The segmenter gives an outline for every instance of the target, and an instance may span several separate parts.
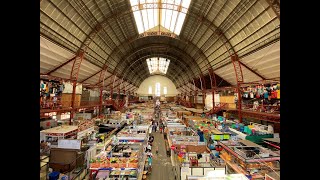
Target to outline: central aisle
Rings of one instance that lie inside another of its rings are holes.
[[[151,180],[173,180],[175,179],[172,166],[170,157],[167,157],[165,147],[165,141],[163,135],[158,132],[154,133],[152,133],[155,138],[153,144],[152,151],[153,157],[152,168],[152,172],[149,177],[150,179]],[[159,149],[159,153],[157,156],[155,148],[158,147]]]

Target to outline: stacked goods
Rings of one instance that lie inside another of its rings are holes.
[[[110,158],[107,157],[103,158],[97,158],[96,160],[92,160],[90,164],[90,168],[127,168],[138,168],[138,158],[136,157],[132,157],[132,156],[129,158],[112,157]]]
[[[82,121],[78,126],[78,130],[79,132],[87,129],[93,127],[95,122],[93,121],[95,120],[85,120],[87,121]]]

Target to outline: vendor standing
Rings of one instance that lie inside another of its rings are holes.
[[[197,131],[197,135],[198,134],[200,138],[200,142],[204,142],[204,138],[203,133],[199,128]]]

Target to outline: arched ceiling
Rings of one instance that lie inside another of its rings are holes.
[[[42,52],[40,72],[45,74],[50,72],[58,76],[65,76],[72,65],[72,55],[76,56],[79,51],[87,46],[83,62],[80,69],[79,82],[97,84],[102,67],[107,64],[107,71],[106,80],[111,82],[111,74],[115,74],[117,78],[123,78],[124,83],[139,87],[140,83],[150,75],[145,59],[155,56],[162,56],[171,60],[166,76],[172,80],[176,86],[180,87],[197,78],[202,74],[206,75],[210,66],[223,79],[231,84],[235,84],[234,80],[230,79],[230,73],[226,73],[232,66],[228,47],[242,59],[250,56],[251,61],[242,61],[247,79],[264,79],[279,78],[280,67],[269,63],[264,63],[273,73],[264,72],[254,68],[259,60],[260,62],[261,53],[256,53],[260,49],[266,49],[271,44],[278,42],[280,37],[280,18],[279,1],[259,0],[192,0],[179,36],[171,33],[147,32],[139,35],[129,0],[41,0],[40,5],[40,36],[59,47],[45,49],[53,52]],[[63,51],[68,51],[68,55],[58,61],[53,61],[52,55],[47,55],[54,52],[61,56],[67,53]]]

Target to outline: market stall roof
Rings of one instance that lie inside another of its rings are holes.
[[[78,129],[78,126],[67,126],[63,125],[63,126],[54,127],[52,128],[40,131],[41,132],[47,134],[61,133],[65,134]]]
[[[280,143],[280,138],[265,138],[262,140],[270,141],[271,142]]]

